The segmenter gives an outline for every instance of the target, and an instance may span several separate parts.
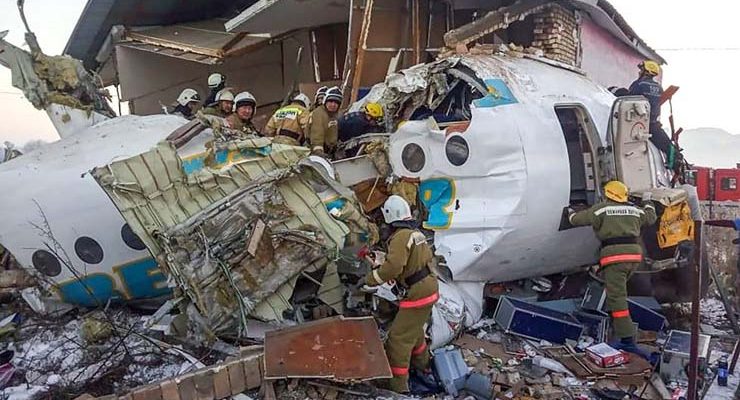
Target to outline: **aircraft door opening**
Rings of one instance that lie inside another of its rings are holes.
[[[595,163],[593,140],[598,140],[598,136],[582,106],[555,106],[555,111],[563,133],[567,150],[570,170],[570,197],[569,202],[571,206],[586,206],[594,204],[598,193],[596,176],[598,171]]]

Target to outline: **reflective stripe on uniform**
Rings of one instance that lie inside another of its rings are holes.
[[[625,262],[642,262],[642,254],[616,254],[618,255],[605,256],[600,259],[600,265],[604,266],[616,263]]]
[[[393,375],[396,376],[404,375],[408,375],[409,369],[408,367],[393,367],[392,365],[391,370]]]
[[[636,207],[628,205],[622,205],[618,206],[607,206],[600,209],[594,212],[594,215],[600,215],[606,213],[607,216],[629,216],[640,217],[644,212],[644,211]]]
[[[421,354],[426,350],[427,346],[426,342],[423,342],[423,343],[413,349],[411,354],[415,356]]]
[[[423,233],[422,233],[418,231],[413,231],[415,232],[412,232],[407,243],[406,247],[411,250],[412,245],[419,245],[426,242],[426,238]]]
[[[629,310],[620,310],[618,311],[613,311],[610,315],[614,318],[623,318],[631,316]]]
[[[381,278],[378,271],[379,271],[379,268],[375,268],[377,269],[373,269],[372,274],[373,278],[375,279],[377,284],[381,284],[385,282],[381,279]]]
[[[404,300],[399,303],[399,308],[418,308],[433,304],[439,299],[439,294],[440,293],[436,292],[431,295],[415,300]]]

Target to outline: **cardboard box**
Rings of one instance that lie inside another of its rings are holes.
[[[629,361],[629,357],[627,353],[615,349],[605,343],[600,343],[586,348],[586,354],[588,358],[598,366],[603,368],[607,368],[621,365]]]

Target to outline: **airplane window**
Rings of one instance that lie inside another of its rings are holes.
[[[139,237],[134,233],[127,222],[121,229],[121,235],[123,240],[127,246],[135,250],[144,250],[146,247]]]
[[[425,155],[423,149],[419,145],[414,143],[410,143],[403,148],[401,156],[404,167],[411,172],[415,173],[421,171],[425,164]]]
[[[448,161],[452,164],[456,166],[460,166],[464,164],[467,160],[469,156],[469,147],[466,141],[462,136],[457,135],[451,137],[447,142],[445,146],[445,150]]]
[[[83,261],[89,264],[99,264],[103,259],[104,254],[102,247],[93,239],[89,237],[83,236],[76,240],[74,246],[77,256]]]
[[[36,250],[32,255],[32,263],[35,269],[47,276],[53,277],[59,275],[61,272],[61,265],[58,259],[53,254],[48,251],[44,250]]]

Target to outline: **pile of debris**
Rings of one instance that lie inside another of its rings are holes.
[[[9,305],[1,310],[0,333],[5,344],[0,357],[0,394],[11,399],[46,398],[73,398],[84,393],[90,397],[141,399],[233,398],[314,399],[405,398],[382,389],[384,380],[392,375],[381,344],[386,326],[372,317],[332,317],[288,326],[274,325],[264,326],[264,339],[246,347],[243,341],[217,341],[209,345],[177,336],[158,321],[163,317],[116,307],[76,315],[71,312],[52,318],[37,317],[28,310]],[[675,399],[686,394],[689,333],[675,329],[666,332],[668,323],[647,298],[630,298],[630,306],[640,333],[640,346],[655,353],[654,365],[637,355],[618,351],[607,345],[608,317],[599,313],[599,295],[591,290],[580,302],[574,299],[539,302],[532,298],[500,296],[495,308],[487,310],[490,317],[479,321],[449,345],[432,350],[434,378],[412,373],[411,386],[415,393],[429,399],[620,399],[626,397],[647,399]],[[731,374],[727,388],[713,384],[720,358],[729,359],[737,338],[715,327],[711,335],[700,335],[701,389],[713,398],[733,398],[739,379]],[[704,322],[725,327],[717,301],[703,301]]]
[[[175,345],[162,341],[145,328],[141,316],[123,308],[92,312],[84,315],[64,315],[53,318],[35,315],[27,309],[7,314],[8,310],[3,309],[4,318],[0,323],[3,346],[0,374],[1,398],[34,398],[35,394],[44,394],[37,397],[71,398],[83,392],[101,395],[118,392],[163,378],[176,376],[204,365],[199,359]],[[190,351],[201,356],[207,355],[211,350],[193,347]]]

